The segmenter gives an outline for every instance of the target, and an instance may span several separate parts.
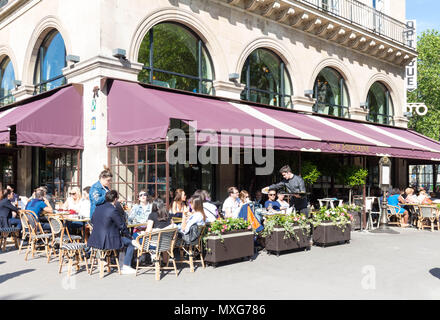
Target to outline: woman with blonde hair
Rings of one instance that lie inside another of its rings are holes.
[[[78,213],[80,212],[81,206],[81,191],[79,187],[70,187],[68,192],[68,196],[63,206],[64,210],[72,210]]]

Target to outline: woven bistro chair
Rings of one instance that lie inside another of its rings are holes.
[[[73,264],[75,264],[77,272],[80,268],[80,263],[84,263],[87,273],[89,273],[87,258],[85,252],[86,247],[88,246],[84,243],[73,242],[69,243],[65,243],[60,245],[59,263],[59,272],[61,274],[64,263],[67,258],[68,270],[68,275],[70,278],[71,271]]]
[[[139,269],[155,270],[156,280],[160,280],[162,270],[174,270],[177,278],[177,271],[176,262],[174,258],[174,247],[177,235],[177,228],[166,228],[160,230],[145,234],[137,238],[140,248],[137,252],[137,259],[135,276],[137,276]],[[148,253],[151,255],[151,259],[154,264],[147,266],[140,266],[140,258],[144,253]],[[162,254],[166,252],[169,256],[166,266],[162,267],[161,264]],[[173,264],[173,267],[168,267],[170,260]],[[140,244],[140,239],[142,239],[142,244]]]
[[[431,231],[434,231],[434,224],[437,219],[437,229],[440,230],[439,227],[439,222],[437,210],[435,207],[431,206],[427,206],[419,205],[418,208],[419,208],[418,227],[419,231],[420,229],[422,230],[426,227],[428,226],[423,223],[427,220],[431,222],[430,223]]]
[[[29,228],[27,219],[25,214],[24,211],[20,210],[19,213],[20,220],[22,225],[22,234],[21,241],[19,247],[18,253],[20,254],[23,247],[23,245],[26,239],[27,239],[26,249],[29,247],[30,243],[29,238],[30,240],[30,228]]]
[[[200,234],[198,238],[192,243],[186,243],[182,238],[178,238],[176,242],[176,246],[180,251],[180,259],[175,262],[179,263],[183,263],[188,264],[190,268],[190,272],[194,272],[194,264],[200,262],[203,268],[205,268],[205,263],[203,257],[203,245],[202,241],[206,226],[207,225],[199,226],[198,227]],[[189,257],[185,260],[183,252]],[[195,258],[199,255],[199,259]]]
[[[108,250],[103,249],[99,249],[91,247],[90,262],[89,275],[92,275],[95,264],[99,263],[99,270],[100,278],[104,278],[104,271],[105,265],[107,268],[107,272],[110,273],[111,271],[111,267],[116,267],[118,271],[119,275],[121,275],[118,254],[118,250],[114,249]],[[111,263],[113,258],[115,259],[115,263]]]
[[[394,224],[400,227],[402,224],[402,215],[397,212],[400,210],[400,207],[389,205],[387,205],[387,213],[388,223],[390,224]],[[391,218],[395,218],[396,219],[395,221],[391,221]]]
[[[37,248],[44,246],[44,250],[46,254],[46,257],[48,257],[49,240],[51,239],[52,235],[51,233],[44,233],[41,224],[37,221],[32,212],[33,211],[24,210],[24,216],[27,223],[26,223],[30,233],[29,238],[29,244],[26,251],[25,257],[25,261],[27,261],[28,255],[31,250],[32,256],[33,259],[36,252],[42,252],[43,250]]]
[[[18,243],[20,228],[12,227],[3,227],[5,228],[0,228],[0,246],[2,249],[2,251],[6,251],[6,246],[8,237],[13,237],[15,246],[16,248],[20,248]]]
[[[59,217],[51,216],[48,218],[52,233],[52,237],[49,245],[49,249],[48,262],[49,264],[52,254],[52,252],[56,253],[56,245],[60,249],[62,245],[66,243],[77,242],[77,243],[81,240],[81,236],[74,235],[70,235],[67,228],[63,222]],[[61,251],[60,253],[60,259],[61,257]]]

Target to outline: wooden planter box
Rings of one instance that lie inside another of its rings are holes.
[[[243,230],[223,234],[221,238],[215,235],[208,236],[205,247],[205,253],[206,251],[205,260],[206,262],[215,264],[219,262],[228,261],[247,257],[250,259],[254,254],[254,236],[253,231]]]
[[[353,221],[351,223],[351,229],[354,230],[360,230],[361,228],[361,211],[349,211],[349,213],[353,215]]]
[[[269,252],[276,252],[278,256],[280,252],[289,250],[298,249],[310,249],[309,230],[311,229],[298,227],[294,227],[295,231],[295,236],[284,238],[285,234],[285,229],[281,227],[275,228],[271,234],[265,237],[265,249]]]
[[[323,222],[313,230],[313,244],[321,245],[325,247],[330,244],[345,243],[349,243],[351,234],[351,223],[346,224],[345,226],[341,228],[335,224],[331,222]]]

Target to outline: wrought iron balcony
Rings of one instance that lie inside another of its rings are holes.
[[[401,66],[408,65],[417,55],[416,50],[408,45],[406,24],[356,0],[218,0],[228,4],[276,21],[312,35],[322,38],[385,61]]]
[[[310,5],[321,11],[366,29],[369,31],[404,45],[407,46],[406,29],[406,24],[391,17],[367,5],[355,0],[295,0]]]

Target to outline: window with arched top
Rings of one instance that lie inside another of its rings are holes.
[[[37,54],[37,59],[35,69],[34,77],[35,93],[39,93],[50,90],[65,84],[66,80],[61,70],[67,66],[66,55],[66,50],[64,41],[60,33],[56,30],[52,30],[47,34],[39,48]]]
[[[241,94],[241,99],[275,106],[291,108],[291,104],[292,88],[290,78],[283,61],[275,54],[269,50],[261,48],[252,52],[246,60],[241,73],[241,83],[245,84],[245,88]]]
[[[367,100],[367,104],[369,111],[367,118],[367,120],[372,122],[384,124],[393,124],[393,120],[394,110],[393,103],[390,94],[390,92],[386,86],[380,82],[375,82],[371,87],[368,93]]]
[[[349,97],[347,88],[343,76],[339,72],[334,69],[329,67],[326,67],[320,71],[315,81],[314,88],[314,97],[316,100],[314,107],[314,112],[342,117],[348,117],[349,103]]]
[[[211,60],[203,42],[197,35],[186,27],[173,22],[164,22],[154,26],[148,31],[141,44],[138,57],[138,61],[144,64],[143,69],[138,76],[138,80],[141,82],[198,93],[213,94],[213,83],[214,75]]]
[[[0,107],[14,102],[14,98],[11,91],[15,86],[15,75],[13,66],[11,61],[8,56],[1,61],[0,66]]]

